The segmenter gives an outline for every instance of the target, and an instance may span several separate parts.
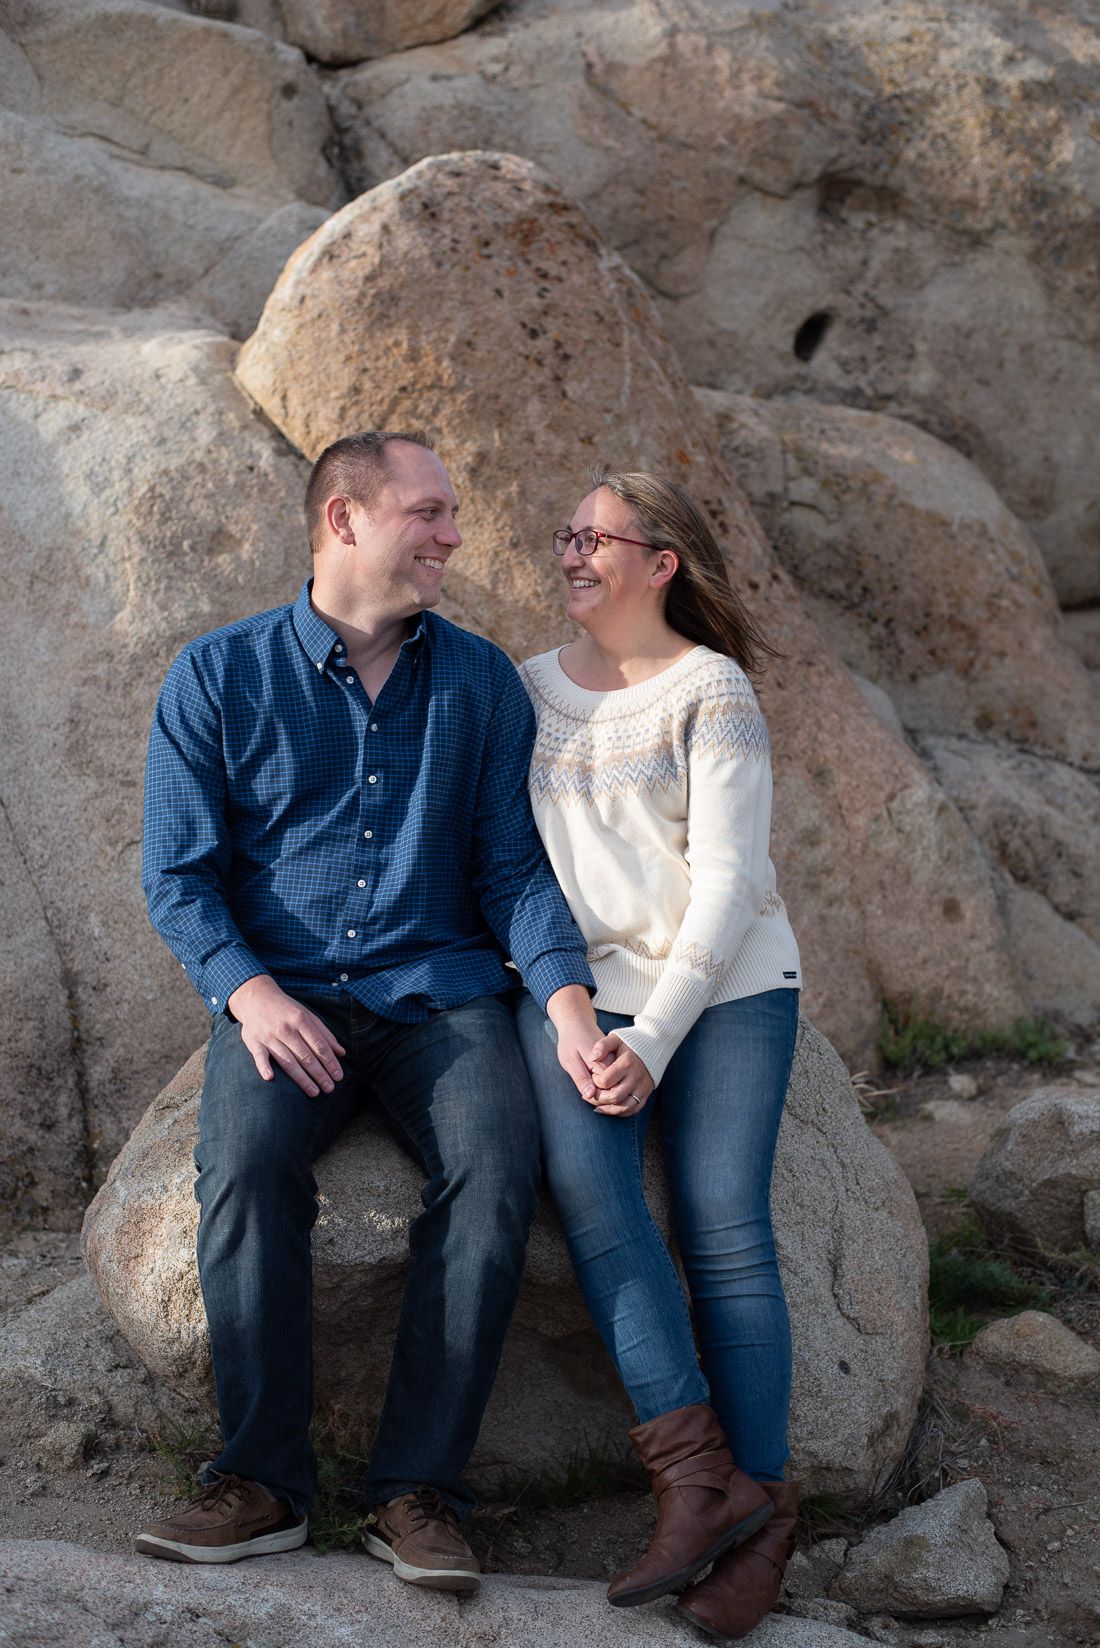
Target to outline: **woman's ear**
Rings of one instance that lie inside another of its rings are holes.
[[[658,553],[649,579],[650,587],[659,588],[668,584],[679,568],[679,557],[674,551],[661,549]]]

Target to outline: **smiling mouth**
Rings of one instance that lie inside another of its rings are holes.
[[[426,566],[434,570],[443,571],[446,564],[442,559],[417,556],[413,558],[419,563]]]
[[[569,585],[571,590],[580,590],[599,586],[597,580],[581,579],[569,579]]]

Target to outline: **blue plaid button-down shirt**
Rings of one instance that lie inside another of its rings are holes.
[[[425,611],[373,705],[345,660],[342,640],[312,609],[308,582],[295,603],[226,627],[187,646],[171,667],[157,704],[148,751],[143,878],[151,920],[187,971],[212,1014],[220,1012],[237,986],[266,971],[288,992],[348,992],[377,1014],[402,1023],[517,984],[504,959],[510,955],[537,1000],[572,982],[593,988],[583,941],[545,858],[528,803],[526,775],[534,733],[533,714],[518,676],[501,649]]]

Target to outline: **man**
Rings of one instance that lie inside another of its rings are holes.
[[[152,918],[213,1014],[197,1145],[198,1253],[224,1443],[195,1502],[138,1537],[138,1551],[175,1560],[222,1562],[302,1545],[315,1474],[308,1433],[311,1410],[311,1227],[317,1212],[312,1164],[371,1093],[426,1176],[423,1211],[410,1228],[411,1263],[386,1394],[370,1462],[367,1548],[411,1583],[459,1591],[477,1588],[479,1567],[457,1524],[474,1501],[463,1481],[514,1304],[538,1182],[535,1115],[506,997],[515,982],[509,956],[558,1027],[559,1055],[585,1097],[594,1093],[584,1055],[597,1039],[584,946],[542,852],[525,793],[534,719],[515,671],[501,650],[433,615],[447,562],[460,543],[455,495],[444,466],[419,434],[363,433],[334,443],[316,461],[305,498],[315,572],[292,605],[245,620],[190,643],[171,668],[158,702],[149,748],[143,881]]]

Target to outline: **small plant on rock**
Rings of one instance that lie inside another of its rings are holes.
[[[1018,1058],[1031,1065],[1052,1065],[1062,1062],[1069,1047],[1044,1018],[1019,1019],[1006,1027],[989,1027],[969,1032],[947,1026],[933,1013],[922,1011],[914,1002],[884,1001],[878,1035],[878,1047],[887,1066],[909,1074],[921,1069],[932,1069],[957,1060],[1000,1053]]]
[[[929,1244],[929,1320],[933,1340],[945,1348],[957,1351],[969,1344],[988,1320],[1045,1304],[1046,1292],[1024,1276],[991,1248],[974,1211],[969,1208],[950,1230]]]

